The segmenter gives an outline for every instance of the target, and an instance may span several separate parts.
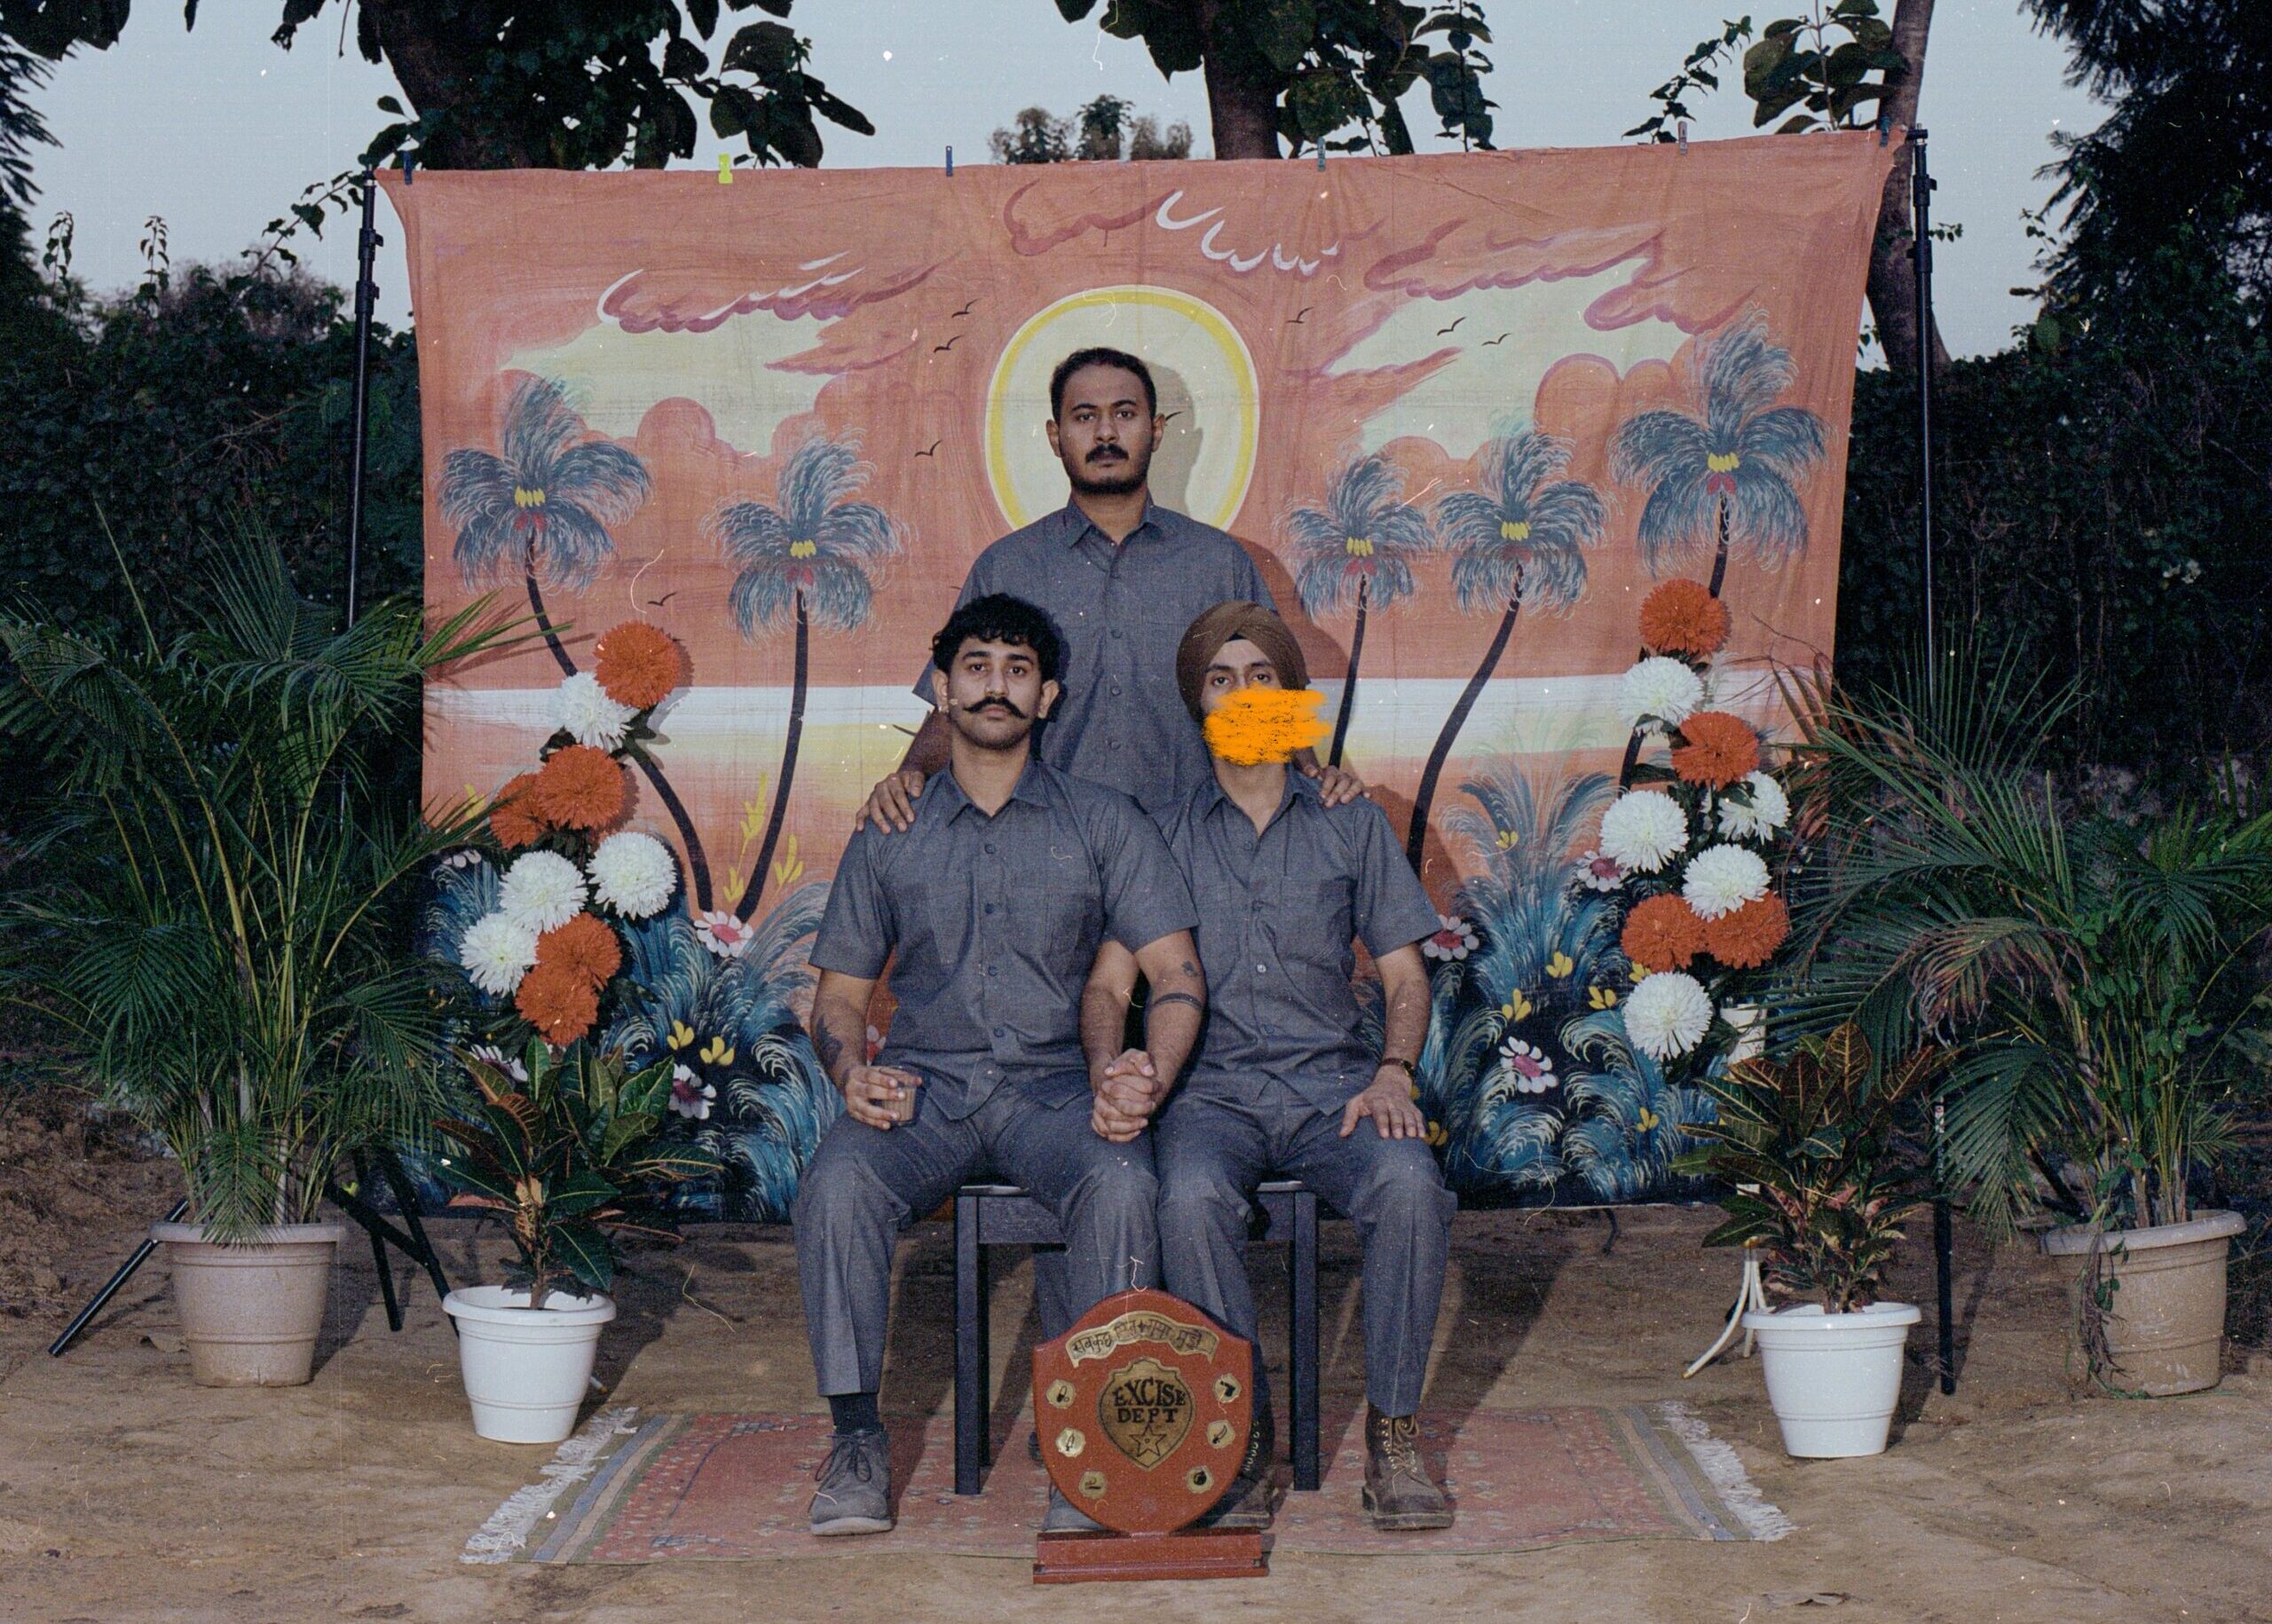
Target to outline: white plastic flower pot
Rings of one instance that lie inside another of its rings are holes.
[[[589,1386],[601,1329],[616,1317],[616,1305],[605,1296],[580,1298],[548,1292],[544,1306],[531,1308],[527,1293],[493,1285],[453,1290],[443,1304],[456,1323],[462,1377],[477,1436],[508,1443],[556,1444],[570,1437]]]
[[[1770,1399],[1781,1429],[1787,1454],[1805,1458],[1863,1456],[1883,1452],[1900,1391],[1905,1348],[1910,1328],[1921,1321],[1921,1310],[1912,1304],[1880,1303],[1858,1311],[1829,1315],[1817,1304],[1747,1312],[1742,1327],[1756,1334]]]

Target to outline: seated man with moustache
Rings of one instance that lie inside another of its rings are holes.
[[[1445,1186],[1413,1100],[1414,1066],[1428,1032],[1430,993],[1419,944],[1440,921],[1378,807],[1365,800],[1329,807],[1315,783],[1286,763],[1316,709],[1298,643],[1279,616],[1255,603],[1231,602],[1206,611],[1183,636],[1177,659],[1178,685],[1195,721],[1202,722],[1213,768],[1166,824],[1167,841],[1195,900],[1210,1002],[1199,1049],[1179,1089],[1164,1070],[1143,1104],[1164,1098],[1154,1123],[1164,1286],[1243,1338],[1255,1339],[1257,1318],[1244,1261],[1250,1203],[1263,1179],[1297,1177],[1356,1223],[1363,1245],[1362,1305],[1369,1391],[1363,1504],[1377,1527],[1393,1532],[1450,1526],[1452,1510],[1419,1456],[1416,1416],[1442,1289],[1456,1200]],[[1268,1525],[1269,1412],[1258,1352],[1256,1429],[1245,1467],[1211,1518],[1223,1527]],[[1353,939],[1361,939],[1377,963],[1385,998],[1385,1037],[1377,1054],[1360,1038],[1360,1011],[1352,989]],[[1107,943],[1089,989],[1092,1004],[1127,999],[1137,962]]]
[[[1065,1235],[1067,1305],[1076,1316],[1108,1294],[1155,1282],[1156,1183],[1143,1116],[1122,1108],[1156,1077],[1177,1076],[1204,1012],[1189,897],[1155,824],[1128,797],[1046,766],[1031,753],[1031,731],[1059,700],[1063,645],[1045,616],[1030,603],[998,594],[964,604],[933,641],[933,695],[950,728],[950,762],[918,801],[905,832],[856,831],[840,862],[809,960],[820,973],[810,1020],[815,1048],[846,1103],[803,1174],[793,1217],[801,1289],[819,1391],[829,1401],[836,1432],[810,1506],[810,1531],[821,1536],[884,1532],[891,1526],[887,1445],[878,1407],[895,1242],[982,1169],[1016,1181],[1056,1214]],[[1092,965],[1107,940],[1151,980],[1146,1051],[1122,1052],[1117,1031],[1092,1055],[1082,1045],[1081,1001]],[[897,1009],[878,1063],[867,1064],[865,1037],[872,996],[888,960]]]

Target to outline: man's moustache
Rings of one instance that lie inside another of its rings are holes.
[[[1086,460],[1092,462],[1117,460],[1126,460],[1128,453],[1116,448],[1104,447],[1093,451]]]
[[[965,707],[968,713],[976,714],[989,710],[998,709],[1014,719],[1025,720],[1027,714],[1006,699],[990,698],[976,705]]]

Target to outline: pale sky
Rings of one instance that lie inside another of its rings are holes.
[[[310,185],[344,169],[385,117],[373,106],[392,77],[339,46],[339,7],[304,28],[289,54],[267,43],[280,12],[275,0],[206,0],[194,32],[184,32],[178,6],[144,0],[119,46],[66,61],[37,102],[62,146],[36,157],[35,240],[59,209],[76,218],[75,268],[99,289],[129,286],[141,272],[138,242],[146,217],[164,216],[175,262],[226,259],[243,249]],[[1063,114],[1108,91],[1167,122],[1187,119],[1208,153],[1203,89],[1195,72],[1164,81],[1140,45],[1062,22],[1050,0],[801,0],[791,21],[814,42],[814,71],[879,127],[872,138],[823,125],[830,166],[895,166],[984,160],[988,133],[1030,104]],[[2051,186],[2036,173],[2052,157],[2051,133],[2093,127],[2103,108],[2063,82],[2064,51],[2032,32],[2014,0],[1942,0],[1936,11],[1919,121],[1930,130],[1937,221],[1962,225],[1962,239],[1937,250],[1937,309],[1950,349],[1963,355],[2002,348],[2030,307],[2010,290],[2036,280],[2020,211],[2040,207]],[[1646,94],[1736,6],[1716,0],[1487,0],[1500,146],[1607,146],[1654,109]],[[1703,99],[1692,139],[1749,134],[1749,109],[1731,71],[1724,92]],[[381,317],[399,325],[408,316],[399,234],[382,204]],[[344,285],[354,280],[352,221],[303,246],[312,267]],[[1408,99],[1407,118],[1417,135],[1436,126],[1423,89]],[[718,150],[706,128],[698,165],[714,169]]]

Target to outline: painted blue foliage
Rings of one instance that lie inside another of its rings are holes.
[[[628,447],[589,438],[557,381],[528,377],[515,385],[505,411],[502,456],[472,447],[453,451],[444,459],[439,502],[443,520],[457,529],[453,554],[469,586],[526,571],[533,578],[580,592],[615,553],[611,528],[628,517],[649,495],[651,479],[644,464]]]

